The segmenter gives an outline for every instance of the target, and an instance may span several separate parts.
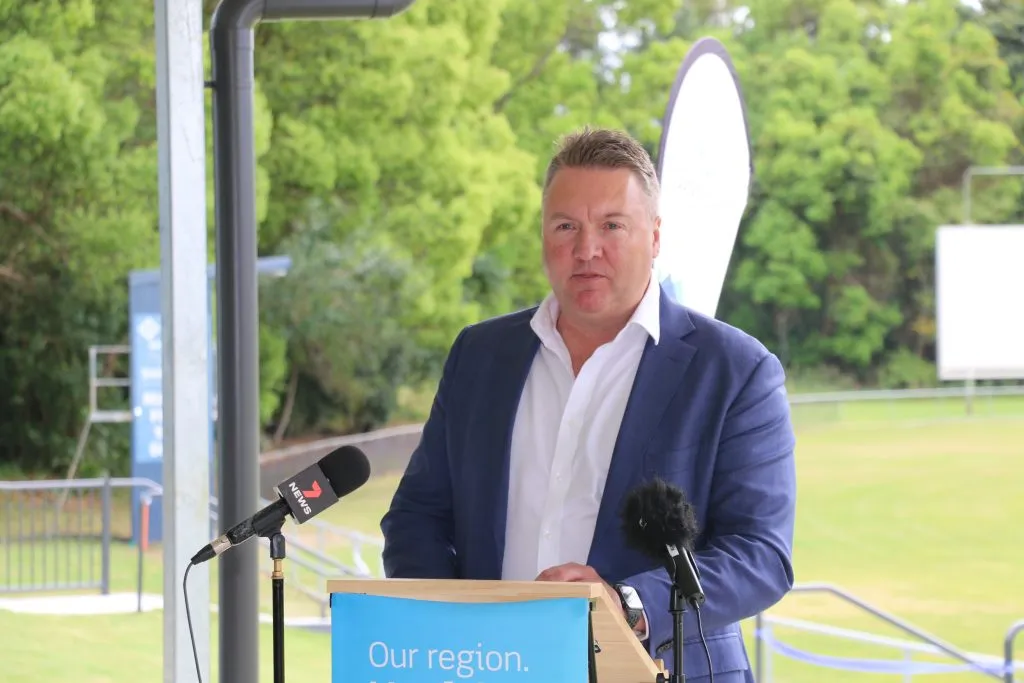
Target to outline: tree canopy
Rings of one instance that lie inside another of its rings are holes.
[[[257,28],[259,247],[263,255],[289,254],[296,265],[290,275],[263,287],[261,407],[268,438],[378,427],[394,413],[398,387],[432,383],[448,345],[462,325],[536,303],[547,290],[538,253],[541,178],[556,138],[584,124],[624,127],[656,154],[661,122],[678,65],[695,40],[708,34],[723,40],[736,64],[746,100],[756,164],[755,182],[728,275],[719,316],[757,336],[782,358],[794,379],[824,377],[868,386],[918,386],[935,382],[934,233],[938,224],[959,222],[962,175],[970,165],[1000,166],[1021,161],[1024,13],[1015,2],[986,1],[978,11],[941,0],[754,0],[738,2],[663,0],[418,0],[407,13],[386,21],[275,23]],[[127,0],[0,0],[0,378],[0,461],[40,470],[62,467],[70,457],[87,408],[87,347],[127,341],[127,273],[159,264],[152,7]],[[981,179],[973,183],[975,222],[1015,222],[1023,202],[1019,178]],[[214,231],[211,157],[209,231]]]

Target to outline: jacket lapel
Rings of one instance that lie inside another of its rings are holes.
[[[480,448],[479,457],[488,457],[490,462],[480,470],[479,488],[476,493],[479,503],[474,509],[480,517],[478,523],[483,531],[482,541],[494,543],[490,551],[482,554],[486,565],[482,568],[482,577],[498,579],[501,575],[504,551],[508,498],[511,446],[513,427],[523,389],[540,342],[530,326],[530,316],[523,316],[507,332],[500,347],[494,354],[485,396],[480,397],[482,410],[476,413],[483,442],[473,444],[475,448]]]
[[[606,537],[618,525],[623,498],[638,482],[645,451],[653,438],[669,404],[682,385],[685,372],[696,352],[695,348],[682,339],[695,328],[685,310],[669,301],[666,293],[662,291],[660,308],[661,334],[657,345],[649,338],[639,365],[614,448],[602,498],[589,559],[589,564],[600,566],[608,561],[602,554],[615,548],[598,540]]]

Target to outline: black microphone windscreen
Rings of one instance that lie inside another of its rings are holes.
[[[694,510],[681,489],[660,479],[656,478],[632,490],[625,499],[621,514],[622,528],[629,546],[651,558],[663,558],[667,544],[692,550],[692,545],[698,533],[698,526]]]
[[[368,458],[360,449],[350,445],[345,445],[333,451],[319,460],[318,464],[324,475],[328,480],[336,496],[340,498],[353,492],[367,482],[370,476],[371,470]]]

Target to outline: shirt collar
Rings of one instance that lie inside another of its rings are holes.
[[[661,288],[652,273],[646,292],[624,328],[615,339],[619,339],[629,329],[639,328],[647,333],[656,345],[660,338],[660,300]],[[558,303],[553,293],[549,293],[541,303],[531,320],[531,326],[544,345],[553,348],[563,344],[556,326],[559,313]]]

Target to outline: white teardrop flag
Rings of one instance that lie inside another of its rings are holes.
[[[741,220],[747,204],[752,175],[751,149],[742,92],[732,62],[723,44],[713,38],[702,38],[690,49],[678,71],[665,116],[658,158],[658,169],[661,186],[661,250],[655,265],[657,278],[678,302],[708,316],[715,315]]]

